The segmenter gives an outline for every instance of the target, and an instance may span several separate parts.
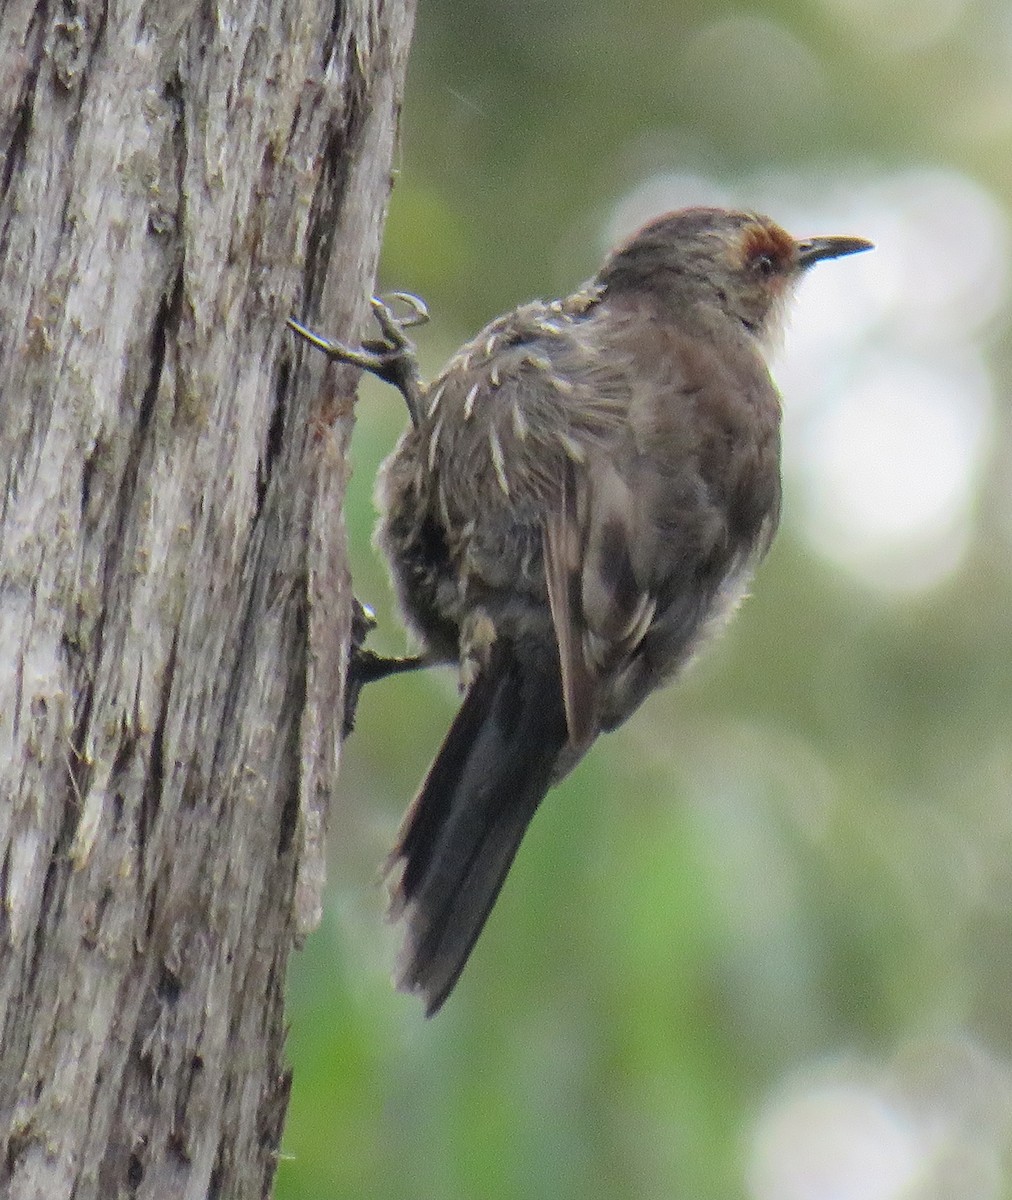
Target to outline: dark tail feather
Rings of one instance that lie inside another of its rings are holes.
[[[486,921],[528,825],[552,781],[554,766],[568,737],[558,664],[539,662],[510,645],[499,642],[493,648],[489,665],[474,682],[419,792],[406,815],[397,844],[388,861],[389,868],[403,867],[391,900],[391,916],[405,918],[407,928],[397,986],[423,995],[429,1017],[438,1011],[453,988]]]

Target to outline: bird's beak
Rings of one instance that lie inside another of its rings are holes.
[[[873,243],[863,238],[840,236],[808,238],[797,243],[797,263],[802,268],[806,268],[818,261],[858,253],[873,248]]]

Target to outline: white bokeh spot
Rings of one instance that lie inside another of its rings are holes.
[[[872,1090],[853,1084],[828,1084],[795,1096],[766,1114],[757,1131],[749,1174],[749,1195],[756,1200],[899,1200],[910,1195],[925,1155],[916,1126]]]

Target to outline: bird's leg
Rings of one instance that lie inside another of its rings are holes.
[[[352,732],[361,691],[365,684],[399,673],[422,669],[432,664],[425,656],[385,657],[363,647],[364,640],[377,624],[372,611],[355,598],[352,619],[351,650],[345,688],[343,734],[345,738]]]
[[[373,297],[371,301],[372,310],[383,337],[365,340],[360,348],[355,349],[316,333],[291,316],[286,324],[297,334],[331,358],[360,368],[395,386],[404,398],[413,424],[417,425],[420,417],[421,382],[414,345],[403,331],[428,322],[429,314],[423,300],[409,293],[390,293],[387,299],[403,302],[411,312],[398,318],[384,298]]]
[[[432,664],[424,656],[386,657],[369,650],[356,649],[352,655],[346,680],[343,734],[345,738],[353,731],[357,708],[362,688],[367,684],[394,674],[423,669]]]

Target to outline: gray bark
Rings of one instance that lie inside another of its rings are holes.
[[[4,1],[0,18],[0,1002],[0,1195],[23,1198],[263,1196],[270,1192],[287,1101],[283,993],[289,951],[319,920],[327,804],[336,775],[351,603],[341,512],[354,374],[296,346],[283,321],[293,309],[350,342],[366,330],[413,12],[413,0],[206,0]]]

